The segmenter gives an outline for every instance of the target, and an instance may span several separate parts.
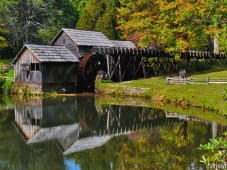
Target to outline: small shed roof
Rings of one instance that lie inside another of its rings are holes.
[[[118,47],[131,48],[136,48],[136,45],[134,44],[130,41],[122,41],[114,40],[110,40],[114,45],[114,47]]]
[[[29,49],[37,59],[41,62],[79,62],[79,61],[66,47],[62,46],[58,46],[42,45],[33,45],[25,44],[24,46],[15,58],[12,63],[13,64],[17,63],[16,62],[24,51],[27,49]]]
[[[61,34],[63,32],[65,32],[72,40],[73,41],[79,46],[100,46],[109,47],[113,47],[114,45],[104,34],[98,31],[92,31],[84,30],[74,29],[62,28],[57,35],[53,40],[51,43],[53,46],[53,44],[58,38]]]

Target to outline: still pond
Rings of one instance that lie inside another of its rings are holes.
[[[168,111],[148,106],[141,104],[131,105],[123,104],[105,103],[105,99],[99,100],[99,97],[89,96],[78,96],[76,97],[33,98],[16,100],[15,97],[13,101],[9,99],[1,98],[0,127],[0,169],[33,170],[33,169],[42,170],[99,170],[126,169],[206,169],[200,161],[204,151],[198,150],[199,145],[207,143],[212,138],[220,136],[227,130],[227,125],[212,121]]]

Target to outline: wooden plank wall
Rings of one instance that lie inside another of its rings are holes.
[[[73,42],[65,32],[64,31],[62,35],[60,35],[60,36],[53,45],[63,45],[70,51],[78,58],[78,49],[77,45]],[[65,44],[64,42],[65,40]]]
[[[31,63],[39,63],[38,59],[34,57],[34,56],[29,49],[26,49],[22,54],[17,63],[16,63],[14,68],[15,82],[26,82],[41,83],[42,81],[42,75],[41,71],[29,71],[29,76],[27,76],[28,72],[27,71],[23,71],[22,67],[25,67],[22,65],[28,65],[28,67],[29,67]]]
[[[42,66],[42,71],[43,83],[65,83],[76,82],[77,79],[76,76],[77,63],[43,63]]]

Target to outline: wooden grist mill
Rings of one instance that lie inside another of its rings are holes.
[[[81,30],[75,29],[62,28],[49,45],[39,45],[25,44],[13,61],[15,73],[15,85],[19,88],[23,86],[29,90],[35,92],[45,92],[49,91],[62,90],[67,93],[89,91],[94,91],[94,86],[98,70],[105,74],[106,79],[118,82],[138,79],[139,78],[147,78],[169,73],[178,72],[182,69],[187,70],[192,63],[192,59],[222,59],[227,57],[221,53],[211,55],[207,52],[189,51],[190,52],[180,54],[181,59],[174,59],[175,53],[179,54],[179,52],[170,52],[172,53],[154,49],[139,49],[131,41],[125,41],[109,40],[105,35],[100,32],[96,31]]]

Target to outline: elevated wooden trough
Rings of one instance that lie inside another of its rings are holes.
[[[223,54],[222,52],[212,53],[212,55],[207,51],[190,51],[183,53],[178,52],[180,51],[168,52],[162,50],[152,49],[143,48],[145,49],[137,48],[129,48],[123,47],[125,48],[119,47],[93,47],[92,49],[92,53],[97,53],[105,55],[107,54],[112,55],[112,54],[125,55],[141,55],[145,57],[157,57],[170,58],[174,58],[175,54],[180,54],[181,58],[200,59],[219,59],[226,58],[227,56],[227,54]]]

